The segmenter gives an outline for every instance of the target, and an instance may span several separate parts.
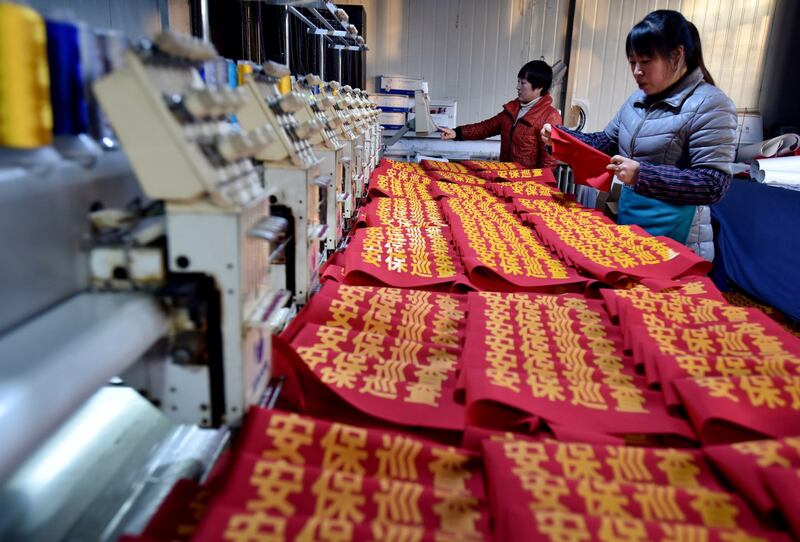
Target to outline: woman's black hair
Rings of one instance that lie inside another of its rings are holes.
[[[533,89],[541,88],[541,95],[547,94],[552,84],[553,72],[551,67],[545,62],[541,60],[535,60],[527,63],[521,68],[518,74],[518,79],[525,79],[530,83]]]
[[[711,85],[715,85],[715,81],[707,69],[704,62],[702,51],[701,41],[698,29],[691,21],[687,21],[689,28],[690,34],[694,42],[695,48],[694,57],[696,65],[700,68],[704,76],[705,81]]]
[[[705,81],[713,85],[714,81],[704,63],[699,33],[694,24],[686,20],[681,13],[671,10],[657,10],[650,13],[641,21],[634,26],[628,34],[626,41],[626,53],[628,57],[635,55],[658,56],[668,60],[671,55],[679,46],[683,46],[687,68],[689,72],[699,67],[703,73]]]

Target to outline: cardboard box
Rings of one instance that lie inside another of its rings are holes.
[[[394,129],[398,129],[405,125],[407,117],[406,112],[387,112],[381,111],[379,118],[379,123],[385,128]]]
[[[414,100],[403,94],[370,94],[370,100],[378,106],[382,111],[391,112],[408,112],[413,106],[413,101]]]
[[[428,91],[428,83],[420,78],[398,75],[382,75],[380,78],[380,89],[382,93],[393,94],[401,94],[410,96],[414,96],[415,90],[423,90],[426,94]]]

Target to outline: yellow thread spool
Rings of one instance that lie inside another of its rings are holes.
[[[286,75],[281,77],[279,81],[279,90],[282,95],[288,94],[292,90],[291,77],[290,75]]]
[[[0,146],[19,148],[34,148],[50,144],[52,140],[52,111],[50,101],[50,84],[47,57],[45,24],[41,16],[31,8],[6,2],[0,2]]]
[[[253,73],[253,68],[251,64],[247,62],[241,62],[237,64],[237,68],[238,84],[240,86],[245,84],[245,75],[248,74]]]

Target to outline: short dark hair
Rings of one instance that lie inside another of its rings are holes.
[[[541,88],[541,95],[547,94],[552,84],[553,72],[551,67],[545,62],[541,60],[535,60],[527,63],[521,68],[518,74],[518,79],[524,79],[528,81],[534,89]]]

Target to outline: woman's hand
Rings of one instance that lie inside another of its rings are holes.
[[[551,146],[551,137],[552,127],[549,123],[545,123],[542,128],[540,133],[543,141],[546,146]]]
[[[611,163],[605,167],[606,169],[614,174],[614,176],[626,184],[631,186],[636,183],[640,169],[640,163],[636,161],[619,155],[616,155],[611,158]]]
[[[443,127],[439,127],[440,135],[440,140],[453,140],[456,138],[456,134],[455,130],[448,128]]]

